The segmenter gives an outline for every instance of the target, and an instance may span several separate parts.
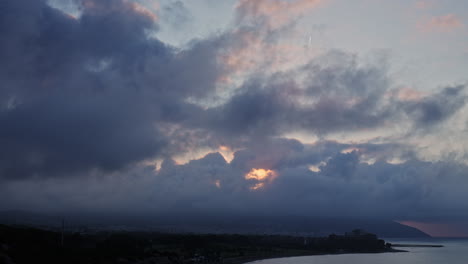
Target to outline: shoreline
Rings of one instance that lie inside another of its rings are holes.
[[[246,264],[258,261],[266,260],[271,259],[286,258],[297,257],[316,256],[331,255],[335,255],[358,254],[370,254],[393,253],[399,253],[410,252],[406,250],[395,249],[391,248],[393,249],[383,251],[375,252],[338,252],[334,253],[318,252],[315,253],[311,252],[304,252],[304,254],[282,254],[266,256],[250,256],[240,257],[225,259],[222,263],[229,264]]]
[[[443,245],[427,244],[392,244],[392,246],[397,247],[411,247],[428,248],[437,248],[444,247]]]
[[[357,254],[370,254],[400,252],[408,252],[404,250],[394,248],[391,244],[377,238],[376,235],[357,230],[350,234],[340,235],[333,234],[326,237],[312,237],[308,238],[292,236],[268,235],[246,235],[224,234],[220,235],[206,234],[173,234],[134,232],[105,232],[89,234],[85,233],[63,233],[32,228],[0,226],[0,253],[10,258],[16,263],[46,262],[51,263],[65,263],[73,259],[77,263],[101,262],[116,263],[125,259],[125,263],[136,263],[135,260],[157,263],[210,263],[243,264],[256,261],[277,258],[328,255]]]

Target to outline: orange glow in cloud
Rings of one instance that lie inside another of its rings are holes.
[[[134,2],[128,0],[124,0],[123,3],[125,8],[124,12],[133,12],[137,13],[142,16],[149,18],[154,22],[158,21],[157,15],[144,5]],[[94,12],[102,12],[109,13],[116,12],[120,12],[123,10],[119,10],[120,7],[116,7],[111,5],[107,5],[88,0],[83,0],[83,6],[87,9]],[[153,9],[159,8],[158,4],[153,4]]]
[[[218,189],[221,188],[221,183],[219,179],[217,181],[216,179],[214,183],[215,185]]]
[[[252,190],[257,190],[263,188],[265,185],[265,183],[273,181],[278,175],[275,171],[266,169],[259,169],[253,168],[252,170],[245,175],[245,179],[248,180],[254,180],[258,181],[255,185],[250,188]]]
[[[130,5],[134,11],[144,16],[151,18],[154,22],[158,21],[158,19],[157,15],[153,13],[150,9],[140,4],[133,2]]]
[[[220,146],[219,147],[218,152],[223,156],[226,161],[226,162],[230,163],[234,158],[234,150],[227,146],[222,145]]]
[[[277,175],[275,171],[271,170],[259,169],[255,169],[255,168],[245,175],[245,179],[254,179],[260,181],[262,181],[267,180],[271,178],[275,178]]]
[[[321,162],[317,164],[312,165],[308,165],[310,166],[308,167],[310,171],[315,172],[316,172],[316,173],[321,171],[321,167],[326,165],[328,164],[324,161]]]
[[[260,189],[264,187],[265,183],[261,182],[262,183],[258,183],[251,187],[250,189],[252,190],[256,190]]]
[[[357,152],[361,152],[361,149],[355,147],[352,147],[345,149],[340,152],[343,154],[348,154],[356,151]]]
[[[230,151],[230,148],[226,146],[222,145],[220,146],[219,147],[220,151]]]

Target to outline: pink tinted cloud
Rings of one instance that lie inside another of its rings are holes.
[[[84,8],[88,10],[88,12],[101,13],[122,12],[127,12],[137,14],[143,17],[148,18],[155,22],[158,22],[158,17],[152,10],[145,6],[136,2],[125,0],[122,1],[121,6],[117,5],[108,5],[96,1],[88,0],[82,0],[81,2]],[[153,9],[158,9],[160,5],[157,4],[153,4]]]
[[[417,1],[415,5],[417,7],[415,8],[422,9],[426,9],[431,8],[434,4],[433,2],[421,0],[422,1]]]
[[[405,102],[410,101],[420,101],[425,97],[429,95],[428,93],[422,92],[414,89],[410,87],[402,87],[397,89],[389,91],[386,95],[387,97],[398,100],[399,101]]]
[[[236,7],[237,25],[231,33],[231,37],[236,40],[229,45],[220,56],[222,63],[230,70],[227,75],[218,80],[222,83],[228,83],[236,77],[246,76],[250,73],[260,70],[267,73],[286,70],[293,66],[302,65],[312,56],[317,52],[309,46],[305,47],[304,43],[300,40],[305,38],[302,33],[295,30],[294,26],[290,27],[299,17],[308,13],[326,0],[238,0]],[[272,32],[276,33],[272,38]],[[297,39],[297,41],[291,41],[291,39]],[[286,28],[288,31],[281,31]]]
[[[271,43],[264,39],[267,37],[259,32],[237,32],[236,37],[239,41],[239,46],[233,47],[225,54],[222,57],[223,62],[232,70],[237,73],[242,72],[246,72],[258,70],[258,68],[263,68],[263,70],[279,71],[284,70],[295,65],[305,64],[309,55],[314,53],[303,46],[303,45],[292,43],[273,42]]]
[[[239,15],[239,19],[243,20],[246,19],[263,19],[270,27],[275,28],[280,27],[315,8],[325,0],[297,0],[293,1],[277,0],[239,0],[239,1],[236,7]]]
[[[420,22],[418,25],[418,29],[422,32],[451,32],[457,29],[464,27],[464,25],[462,21],[454,14],[448,14],[446,15],[433,17]]]

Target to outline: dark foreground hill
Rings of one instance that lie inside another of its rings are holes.
[[[45,263],[51,264],[60,263],[80,264],[95,263],[173,263],[177,264],[188,263],[241,263],[253,260],[266,258],[322,254],[366,253],[394,252],[390,245],[379,239],[374,235],[358,229],[343,236],[333,235],[326,237],[302,237],[271,235],[225,235],[168,234],[149,232],[109,232],[87,233],[63,233],[23,227],[15,227],[0,225],[0,263],[16,264]]]

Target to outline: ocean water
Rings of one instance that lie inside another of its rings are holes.
[[[252,264],[355,264],[443,264],[468,264],[468,239],[436,239],[414,240],[397,240],[387,239],[386,242],[405,244],[439,244],[445,246],[441,248],[422,248],[416,247],[400,248],[410,252],[367,254],[324,255],[316,256],[294,257],[262,260],[249,263]]]

